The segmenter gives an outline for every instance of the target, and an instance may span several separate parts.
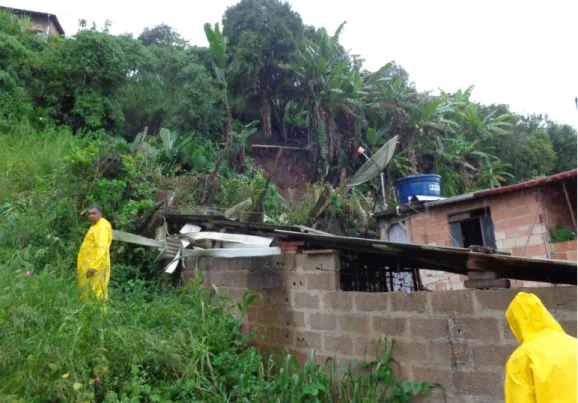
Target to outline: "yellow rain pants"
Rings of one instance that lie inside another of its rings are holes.
[[[110,277],[110,255],[109,250],[112,240],[112,229],[110,224],[106,219],[102,218],[91,226],[83,242],[79,251],[77,262],[78,285],[80,290],[81,298],[86,299],[92,293],[99,300],[103,301],[107,299],[108,295],[108,284]],[[95,269],[95,274],[89,278],[85,277],[88,269]]]
[[[505,393],[505,403],[568,403],[577,401],[577,339],[565,333],[559,324],[548,311],[536,295],[519,292],[511,303],[506,313],[507,320],[514,335],[521,345],[516,349],[509,359],[506,366]]]

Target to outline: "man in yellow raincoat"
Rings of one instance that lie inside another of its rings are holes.
[[[99,300],[103,301],[107,299],[108,295],[108,284],[110,277],[110,255],[109,250],[112,240],[112,229],[110,224],[106,219],[102,217],[102,208],[98,205],[91,205],[88,210],[88,219],[92,224],[83,242],[79,251],[77,263],[78,284],[82,299],[86,299],[91,293]]]
[[[509,359],[506,366],[505,393],[505,403],[568,403],[577,401],[577,339],[565,333],[559,324],[548,311],[536,295],[519,292],[511,303],[506,313],[506,317],[513,334],[521,344],[514,352]]]

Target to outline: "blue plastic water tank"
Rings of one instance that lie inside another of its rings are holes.
[[[440,197],[441,176],[434,174],[423,174],[408,176],[396,180],[394,184],[399,194],[399,200],[401,204],[408,203],[410,197],[418,195]]]

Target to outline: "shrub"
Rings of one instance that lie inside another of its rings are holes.
[[[574,234],[571,230],[561,225],[554,230],[550,230],[550,238],[552,243],[562,242],[569,241],[576,239],[576,234]]]

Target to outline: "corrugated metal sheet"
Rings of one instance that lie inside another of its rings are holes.
[[[314,250],[319,249],[331,249],[352,252],[372,253],[381,263],[388,260],[403,267],[443,271],[466,275],[470,271],[493,271],[501,278],[546,282],[560,284],[577,284],[577,273],[576,262],[556,260],[534,259],[473,252],[468,249],[387,242],[373,239],[345,237],[318,233],[297,227],[277,226],[262,224],[234,222],[218,216],[191,216],[175,214],[164,214],[169,227],[179,229],[188,222],[209,230],[225,229],[236,233],[275,236],[276,242],[287,241],[304,241],[304,249]]]
[[[312,234],[307,234],[284,231],[275,231],[293,238],[308,241],[308,246],[323,248],[370,252],[381,256],[383,260],[389,256],[403,262],[404,267],[436,270],[466,275],[472,270],[479,271],[493,271],[501,278],[546,282],[560,284],[577,284],[577,271],[576,262],[559,260],[535,259],[509,256],[498,254],[489,254],[472,252],[468,249],[397,243],[366,239],[334,236],[330,237]]]
[[[577,177],[578,170],[573,170],[557,174],[535,180],[512,185],[498,188],[494,189],[489,189],[473,193],[474,198],[485,198],[490,196],[499,195],[524,189],[556,183],[568,178]]]

